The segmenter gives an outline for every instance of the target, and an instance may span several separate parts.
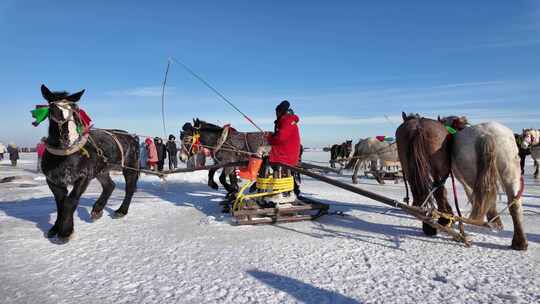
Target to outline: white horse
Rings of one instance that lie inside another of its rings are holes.
[[[399,157],[397,151],[397,145],[395,143],[384,142],[372,137],[362,139],[356,144],[353,156],[346,168],[351,169],[354,167],[354,172],[352,177],[352,181],[355,185],[358,182],[357,177],[360,167],[367,162],[380,160],[381,166],[394,166],[399,163]]]
[[[499,217],[496,209],[497,187],[497,181],[501,185],[506,194],[509,207],[514,226],[514,231],[511,248],[518,250],[526,250],[528,245],[523,226],[523,215],[521,199],[523,188],[523,181],[521,177],[520,160],[517,147],[512,130],[496,122],[487,122],[465,128],[453,135],[453,141],[451,154],[452,170],[459,181],[463,184],[467,197],[472,204],[471,219],[482,221],[486,217],[502,230],[502,222]],[[448,123],[449,118],[445,118],[445,123],[451,126],[456,124]]]
[[[524,149],[530,148],[531,153],[531,157],[534,161],[536,169],[535,170],[534,176],[536,179],[540,179],[540,174],[539,170],[540,164],[540,130],[536,129],[523,129],[523,133],[522,136],[523,140],[521,146]]]

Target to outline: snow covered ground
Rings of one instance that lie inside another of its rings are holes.
[[[215,192],[206,186],[206,171],[172,176],[165,185],[153,176],[143,176],[127,217],[115,220],[109,216],[123,198],[123,181],[121,176],[114,176],[117,186],[106,210],[106,215],[97,222],[91,223],[89,213],[102,188],[94,180],[83,197],[75,216],[75,238],[66,245],[58,245],[43,237],[56,217],[54,201],[42,175],[35,173],[35,154],[22,154],[23,158],[18,168],[10,168],[7,161],[0,162],[0,178],[16,175],[21,177],[12,182],[0,184],[0,303],[374,303],[540,303],[540,182],[531,179],[532,166],[528,162],[524,197],[525,225],[529,242],[528,252],[517,252],[509,249],[513,230],[510,215],[503,214],[505,230],[498,233],[468,226],[467,231],[473,235],[473,247],[466,248],[445,236],[429,237],[424,236],[417,221],[400,211],[309,178],[304,179],[302,190],[309,196],[331,204],[331,211],[342,211],[346,216],[328,215],[316,221],[258,226],[233,226],[229,216],[221,213],[218,203],[224,195],[223,191]],[[378,185],[372,180],[362,179],[359,186],[400,200],[404,194],[403,184]],[[304,159],[316,161],[328,160],[328,152],[306,152]],[[467,209],[461,187],[459,192],[462,209]],[[350,182],[350,172],[342,176],[331,176]],[[505,206],[500,201],[497,206],[501,209]]]

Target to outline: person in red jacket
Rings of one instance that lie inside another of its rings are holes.
[[[298,164],[300,155],[300,137],[298,125],[299,117],[292,112],[289,101],[284,100],[276,108],[276,117],[274,133],[268,136],[268,141],[271,146],[271,150],[269,156],[269,161],[273,163],[283,163],[288,165],[295,166]]]
[[[36,150],[38,158],[37,165],[37,172],[40,173],[41,173],[41,162],[46,149],[46,144],[47,138],[43,136],[38,144],[37,143]]]

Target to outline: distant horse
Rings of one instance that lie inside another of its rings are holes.
[[[365,139],[361,139],[355,146],[354,152],[352,158],[346,166],[346,169],[354,169],[354,172],[352,176],[352,181],[354,184],[358,184],[358,172],[362,164],[367,161],[369,162],[380,160],[382,168],[386,164],[399,162],[398,150],[396,144],[378,140],[378,138],[370,137]],[[382,179],[377,182],[383,183]]]
[[[225,128],[197,119],[190,123],[185,123],[180,134],[182,144],[181,145],[180,159],[184,161],[196,154],[199,146],[203,146],[211,150],[213,158],[217,164],[248,160],[250,155],[259,152],[267,147],[268,143],[264,133],[258,132],[239,132],[232,128]],[[219,180],[229,194],[235,193],[239,190],[234,167],[223,168]],[[214,189],[218,189],[218,185],[214,182],[213,178],[217,169],[209,170],[208,186]],[[228,175],[230,184],[226,182]]]
[[[336,144],[332,146],[330,150],[331,154],[331,156],[330,163],[332,168],[335,168],[335,163],[339,161],[340,160],[349,158],[350,155],[352,151],[352,140],[348,140],[340,144]]]
[[[536,179],[540,179],[540,174],[539,170],[540,164],[540,130],[536,129],[524,129],[522,134],[522,138],[521,149],[530,149],[530,154],[534,161],[535,169],[534,176]]]
[[[531,154],[531,150],[530,147],[525,148],[527,149],[522,148],[523,137],[522,134],[520,134],[514,133],[514,136],[516,144],[518,148],[520,160],[520,163],[521,175],[524,175],[524,170],[526,158],[526,156]],[[535,161],[535,165],[536,167],[536,163]]]
[[[57,218],[54,225],[47,233],[47,237],[51,238],[57,235],[60,240],[67,241],[74,231],[73,216],[74,212],[77,208],[80,198],[93,178],[97,178],[103,189],[101,194],[93,206],[91,214],[92,219],[97,219],[101,217],[105,206],[115,187],[114,183],[109,175],[109,171],[115,169],[122,170],[126,183],[125,197],[120,207],[115,212],[115,216],[120,217],[126,215],[136,187],[139,175],[137,171],[139,164],[139,149],[138,138],[120,130],[109,130],[93,129],[87,132],[82,130],[83,124],[80,110],[76,102],[83,96],[84,90],[71,95],[66,92],[51,92],[46,86],[42,85],[41,90],[43,96],[48,102],[48,109],[49,127],[46,150],[42,160],[42,170],[46,177],[47,183],[55,198],[57,209]],[[73,185],[73,189],[68,195],[68,185]],[[136,170],[125,168],[130,167]]]
[[[425,202],[431,201],[430,193],[433,192],[437,205],[439,211],[451,214],[453,213],[447,199],[447,194],[444,184],[450,173],[450,150],[448,132],[444,126],[438,121],[421,117],[418,114],[414,115],[407,115],[402,112],[403,122],[396,130],[396,137],[398,153],[405,179],[409,182],[413,198],[413,206],[420,206]],[[426,235],[435,235],[438,231],[425,223],[423,223],[423,230]],[[447,219],[440,218],[439,223],[443,225],[449,224]]]
[[[516,250],[527,250],[527,240],[523,228],[523,219],[521,201],[521,196],[523,189],[523,182],[520,169],[520,159],[512,130],[496,122],[488,122],[466,127],[453,135],[452,144],[452,169],[456,177],[463,185],[468,198],[472,205],[470,218],[474,220],[482,220],[486,217],[502,230],[502,223],[496,209],[497,187],[498,182],[506,193],[508,203],[514,226],[514,232],[511,247]],[[454,118],[444,118],[440,120],[447,124],[452,122]]]

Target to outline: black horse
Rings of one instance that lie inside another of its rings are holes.
[[[193,124],[189,123],[185,123],[182,129],[180,136],[182,142],[181,147],[180,160],[185,161],[196,154],[199,147],[205,147],[211,150],[215,163],[217,164],[248,160],[250,155],[260,152],[260,148],[269,145],[263,132],[239,132],[232,128],[224,128],[194,118]],[[223,168],[219,180],[229,194],[235,193],[239,190],[236,177],[235,168],[231,167]],[[217,169],[209,170],[208,185],[214,189],[220,188],[214,181],[214,175]],[[230,184],[226,182],[228,175]]]
[[[121,217],[126,215],[138,181],[139,151],[138,138],[120,130],[84,129],[82,115],[77,103],[83,94],[84,90],[71,95],[66,92],[51,92],[46,86],[42,85],[41,90],[43,96],[48,102],[49,132],[48,130],[47,148],[42,160],[42,170],[46,177],[47,183],[53,193],[57,207],[57,218],[54,225],[47,233],[47,237],[51,238],[57,235],[60,241],[67,241],[74,231],[73,215],[78,205],[80,197],[84,193],[92,179],[97,178],[103,189],[102,193],[94,204],[91,214],[92,219],[97,219],[101,217],[105,206],[115,187],[108,171],[114,169],[122,170],[126,183],[125,197],[119,209],[115,211],[115,217]],[[68,193],[68,185],[73,185],[72,191]]]
[[[335,163],[342,159],[347,159],[352,151],[352,140],[346,140],[348,141],[341,143],[343,144],[336,144],[332,146],[330,152],[331,152],[331,156],[330,163],[332,168],[335,168]]]

